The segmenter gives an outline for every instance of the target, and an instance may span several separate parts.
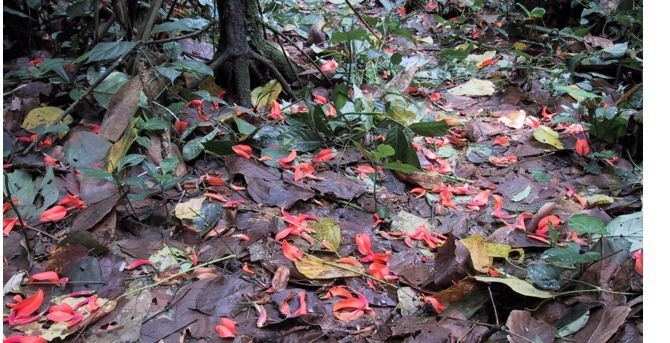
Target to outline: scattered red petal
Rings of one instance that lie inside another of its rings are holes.
[[[333,104],[329,103],[326,103],[323,108],[324,114],[326,118],[333,118],[337,117],[337,111]]]
[[[579,138],[581,139],[577,139],[575,147],[575,151],[578,155],[583,156],[587,156],[591,151],[588,141],[585,139]]]
[[[633,253],[634,265],[635,270],[638,274],[643,275],[643,251],[644,250],[641,249],[637,250]]]
[[[319,105],[324,105],[324,104],[328,103],[328,99],[323,96],[319,95],[314,95],[313,98],[315,103]]]
[[[296,159],[297,155],[297,152],[294,148],[288,155],[278,160],[279,165],[283,168],[289,168],[292,166],[292,162]]]
[[[251,146],[244,144],[233,145],[232,149],[234,153],[246,159],[251,159],[253,152]]]
[[[422,241],[431,249],[433,249],[440,245],[444,243],[446,237],[443,236],[436,233],[431,232],[425,225],[421,225],[412,233],[406,236],[413,240]]]
[[[488,199],[490,194],[490,190],[486,190],[479,193],[473,198],[468,202],[467,207],[474,210],[480,210],[480,209],[488,204]]]
[[[553,113],[548,110],[547,106],[543,106],[541,112],[542,119],[545,121],[551,121],[553,117],[556,113]]]
[[[356,167],[356,172],[357,172],[359,176],[366,176],[369,174],[375,173],[377,171],[373,167],[367,164],[361,164]]]
[[[233,320],[225,317],[222,317],[219,322],[215,327],[215,331],[220,338],[233,338],[237,335],[236,328],[237,323]]]
[[[445,308],[445,307],[437,298],[430,296],[424,296],[424,301],[432,306],[433,310],[438,314],[443,312]]]
[[[18,218],[10,218],[4,217],[3,220],[3,234],[4,236],[8,236],[9,234],[19,222],[18,223]]]
[[[489,162],[495,166],[500,167],[507,167],[515,164],[519,161],[516,155],[508,155],[506,156],[489,156]]]
[[[304,255],[302,251],[293,245],[289,243],[286,241],[282,241],[282,251],[284,256],[288,259],[294,262],[298,261],[302,259]]]
[[[364,256],[369,256],[373,254],[374,254],[370,237],[368,234],[356,234],[355,239],[355,240],[359,253]]]
[[[174,126],[175,130],[178,135],[182,135],[188,127],[189,125],[188,121],[179,119],[175,121]]]
[[[68,211],[66,207],[59,205],[57,205],[43,212],[40,216],[40,223],[51,222],[55,222],[59,221],[63,219],[67,216]]]
[[[43,158],[43,162],[46,167],[55,167],[59,165],[59,161],[51,156],[45,153]]]
[[[504,135],[500,135],[495,138],[493,142],[493,145],[498,145],[504,147],[505,147],[509,146],[510,142],[510,138],[509,137]]]
[[[416,187],[410,190],[411,195],[412,194],[415,195],[416,198],[420,198],[426,195],[427,191],[427,190],[421,187]]]
[[[548,237],[548,232],[550,228],[556,228],[560,225],[561,221],[559,217],[555,215],[549,215],[544,217],[539,221],[537,229],[535,232],[535,235],[543,237]]]
[[[50,271],[39,273],[30,276],[30,282],[50,283],[62,287],[70,280],[66,277],[60,277],[56,272]]]
[[[316,154],[315,154],[312,160],[315,164],[326,162],[332,160],[335,156],[333,150],[334,149],[326,148],[321,150]]]
[[[209,186],[223,186],[227,184],[225,182],[221,177],[212,175],[205,174],[202,178],[205,183]]]
[[[86,205],[84,201],[80,199],[81,198],[77,195],[73,195],[69,194],[60,199],[57,205],[65,206],[68,210],[73,209],[82,209],[86,208]]]
[[[38,289],[38,291],[26,298],[16,303],[11,306],[10,321],[10,325],[12,325],[12,319],[16,320],[28,318],[29,317],[40,308],[44,300],[44,293],[42,289]]]
[[[252,268],[251,268],[247,262],[245,262],[242,267],[242,271],[248,274],[252,275],[256,274],[255,273]]]
[[[302,290],[298,293],[299,306],[297,310],[293,313],[293,317],[296,317],[308,314],[306,300],[306,292]]]
[[[329,59],[331,60],[328,60],[323,63],[322,64],[320,68],[323,73],[329,75],[331,75],[335,73],[338,66],[338,63],[333,59]]]
[[[141,266],[146,265],[152,265],[152,262],[148,259],[137,259],[133,261],[126,267],[126,270],[133,270]]]
[[[314,175],[315,171],[314,166],[309,162],[304,162],[294,166],[294,181],[299,181],[304,178],[311,178],[313,179],[317,177]]]
[[[441,98],[441,93],[437,92],[434,92],[430,94],[429,99],[432,102],[436,102],[440,100]]]
[[[333,313],[335,317],[339,320],[346,321],[351,321],[360,318],[363,314],[367,313],[374,314],[374,312],[369,306],[368,300],[364,295],[359,295],[353,296],[347,297],[337,302],[333,306]]]
[[[40,336],[31,336],[13,335],[15,336],[10,336],[3,339],[3,343],[48,343],[45,339]]]
[[[431,12],[437,9],[438,8],[438,4],[436,0],[430,0],[425,4],[424,8],[426,11]]]
[[[270,112],[268,117],[272,120],[281,121],[285,119],[284,115],[282,113],[281,107],[278,101],[274,100],[272,104]]]
[[[498,195],[492,195],[492,196],[494,200],[494,209],[492,213],[492,216],[496,218],[503,219],[507,219],[512,217],[510,214],[503,210],[503,197]]]
[[[401,6],[397,8],[396,11],[397,14],[402,17],[406,15],[407,14],[407,10],[406,10],[405,6]]]

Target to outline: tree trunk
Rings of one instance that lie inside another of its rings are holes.
[[[268,43],[264,36],[257,0],[217,0],[219,18],[220,36],[218,46],[217,57],[211,65],[216,72],[217,82],[225,86],[230,91],[233,98],[242,106],[251,107],[251,86],[259,85],[273,78],[278,80],[286,92],[292,95],[289,83],[297,78],[291,66],[281,51]],[[250,71],[254,71],[253,78]]]

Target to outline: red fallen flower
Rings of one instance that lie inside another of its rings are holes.
[[[375,173],[377,171],[373,167],[367,164],[361,164],[356,167],[356,170],[360,177],[361,176],[366,176],[369,174]]]
[[[278,101],[274,100],[272,104],[270,112],[268,117],[273,120],[280,121],[285,119],[284,115],[282,113],[281,107]]]
[[[564,133],[573,134],[579,134],[584,132],[585,131],[582,125],[580,124],[571,124],[565,128]]]
[[[233,145],[232,149],[234,153],[246,159],[251,159],[253,152],[251,146],[244,144]]]
[[[283,168],[290,168],[293,162],[297,156],[297,152],[294,148],[288,155],[282,158],[278,159],[278,161],[279,165]]]
[[[369,306],[368,300],[364,295],[359,295],[353,296],[348,297],[337,302],[333,305],[333,313],[335,317],[339,320],[346,321],[350,321],[355,320],[361,317],[364,313],[374,314],[374,312]]]
[[[338,66],[338,63],[333,59],[331,59],[326,61],[321,65],[320,70],[325,74],[333,74],[335,73]]]
[[[303,225],[306,221],[310,221],[318,219],[317,218],[309,214],[305,214],[293,215],[286,211],[282,209],[282,220],[290,224],[295,226],[299,226]]]
[[[179,119],[177,119],[174,124],[174,126],[175,130],[178,135],[182,135],[188,127],[189,125],[188,121]]]
[[[468,184],[466,184],[462,186],[452,187],[450,185],[450,190],[453,194],[458,195],[469,195],[473,194],[477,191]]]
[[[295,317],[305,315],[308,313],[306,301],[306,292],[301,290],[298,294],[299,305],[298,309],[294,312],[292,316]]]
[[[30,276],[30,283],[36,282],[45,283],[50,283],[56,285],[60,287],[64,286],[69,280],[66,276],[61,278],[56,272],[50,271],[39,273]]]
[[[539,221],[537,229],[534,234],[541,237],[548,237],[548,232],[550,228],[556,228],[560,225],[561,221],[559,217],[555,215],[549,215],[544,217]]]
[[[453,196],[450,190],[448,189],[444,189],[439,192],[440,199],[440,203],[443,207],[448,208],[455,208],[456,204],[453,200]]]
[[[302,251],[293,245],[289,243],[286,241],[282,241],[282,252],[285,257],[290,260],[294,262],[298,261],[302,259],[304,255]]]
[[[256,274],[255,273],[252,268],[251,268],[247,262],[245,262],[242,267],[242,271],[248,274],[252,275]]]
[[[55,167],[59,165],[59,161],[51,156],[45,153],[43,158],[43,162],[46,167]]]
[[[323,108],[324,114],[326,118],[333,118],[337,117],[337,111],[333,104],[329,103],[326,103]]]
[[[415,147],[417,151],[421,151],[428,160],[436,160],[438,157],[434,152],[427,148],[422,146],[419,146]]]
[[[76,208],[77,209],[82,209],[86,208],[86,205],[84,201],[80,199],[81,198],[77,195],[73,195],[69,194],[60,199],[57,205],[65,206],[68,210]]]
[[[427,190],[421,187],[416,187],[410,190],[411,195],[412,194],[415,195],[416,198],[420,198],[426,195],[427,191]]]
[[[342,257],[336,260],[339,263],[355,266],[361,266],[361,264],[355,257],[351,256],[346,256],[348,257]]]
[[[319,95],[314,95],[313,98],[314,102],[319,105],[323,105],[327,103],[328,103],[328,99],[323,96]]]
[[[488,204],[488,199],[491,191],[490,190],[486,190],[479,193],[473,198],[468,202],[467,207],[474,210],[480,210],[480,209]]]
[[[401,17],[405,16],[407,14],[407,10],[406,10],[405,6],[401,6],[396,9],[396,13]]]
[[[388,266],[388,260],[391,254],[385,253],[378,253],[374,254],[374,258],[368,269],[369,274],[378,279],[383,280],[396,280],[397,278],[396,276],[392,275]]]
[[[189,108],[193,108],[197,109],[199,108],[203,108],[204,104],[203,100],[201,99],[194,99],[187,103],[187,107]]]
[[[437,92],[434,92],[430,94],[429,99],[432,102],[436,102],[440,100],[441,98],[441,93]]]
[[[315,164],[326,162],[331,160],[335,157],[334,154],[333,149],[327,148],[321,150],[316,154],[315,154],[312,160]]]
[[[16,136],[16,140],[23,143],[32,143],[37,141],[38,137],[38,135],[37,134],[34,134],[30,135],[26,135]]]
[[[220,338],[233,338],[237,335],[236,328],[236,323],[234,320],[224,317],[223,316],[215,327],[215,331]]]
[[[141,266],[146,265],[152,265],[152,262],[148,259],[137,259],[133,261],[126,267],[126,270],[133,270]]]
[[[3,343],[48,343],[45,339],[40,336],[32,336],[14,335],[3,339]]]
[[[367,257],[374,254],[370,237],[368,234],[356,234],[355,239],[355,243],[356,241],[357,248],[360,254]]]
[[[540,120],[537,118],[533,116],[527,116],[526,119],[526,124],[535,129],[536,128],[538,128],[541,124]]]
[[[378,213],[374,213],[373,216],[374,225],[375,227],[383,223],[384,221],[379,215]]]
[[[66,322],[67,326],[71,327],[83,320],[83,316],[79,312],[75,311],[72,307],[67,304],[52,305],[48,310],[47,319],[57,323]]]
[[[492,216],[500,219],[507,219],[513,217],[505,211],[503,209],[503,197],[498,195],[492,195],[492,196],[494,200],[494,209],[492,213]]]
[[[515,164],[519,161],[518,160],[516,155],[509,155],[505,156],[489,156],[489,162],[495,166],[500,167],[507,167]]]
[[[294,169],[294,180],[295,182],[299,181],[304,178],[319,179],[314,175],[315,171],[315,170],[312,164],[308,162],[304,162],[306,163],[301,163],[293,167]]]
[[[55,222],[59,221],[63,219],[67,216],[68,211],[66,207],[59,205],[57,205],[43,212],[40,216],[40,223],[51,222]]]
[[[425,295],[424,300],[427,304],[430,304],[435,312],[439,314],[440,313],[444,311],[445,307],[437,298],[430,296],[426,296]]]
[[[44,293],[42,289],[38,289],[34,294],[24,299],[19,296],[17,302],[12,304],[6,305],[11,308],[7,321],[10,326],[27,324],[36,320],[40,317],[38,316],[32,316],[34,312],[38,311],[44,300]]]
[[[7,217],[3,218],[3,234],[4,236],[8,236],[10,232],[11,232],[18,222],[18,218],[5,218]]]
[[[218,176],[206,174],[202,178],[203,181],[209,186],[222,186],[226,185],[225,181],[220,177]]]
[[[323,297],[320,298],[325,299],[330,299],[335,297],[352,298],[353,294],[350,292],[346,286],[332,286]]]
[[[296,226],[291,224],[290,226],[280,231],[276,234],[275,239],[279,241],[291,235],[297,236],[301,237],[311,243],[315,242],[308,233],[313,233],[314,231],[310,228],[304,225]]]
[[[499,145],[505,147],[509,146],[510,142],[510,138],[509,137],[504,135],[500,135],[495,138],[493,142],[493,145]]]
[[[439,158],[436,158],[433,162],[437,163],[437,167],[431,165],[430,169],[440,174],[446,174],[451,172],[452,170],[448,160]]]
[[[637,249],[633,254],[633,258],[635,262],[634,265],[635,270],[638,274],[643,275],[643,250],[641,249]]]
[[[588,141],[585,139],[579,138],[581,139],[577,139],[575,147],[575,151],[578,155],[583,156],[587,156],[591,151]]]
[[[430,249],[434,249],[439,245],[443,244],[446,239],[444,236],[430,231],[428,229],[425,225],[421,225],[412,233],[406,236],[405,243],[410,247],[412,246],[410,239],[412,240],[423,241]]]
[[[549,112],[547,106],[543,106],[541,113],[541,115],[544,121],[551,121],[553,117],[556,113]]]
[[[424,8],[426,11],[431,12],[437,9],[438,8],[438,4],[436,0],[430,0],[425,4]]]
[[[513,229],[517,229],[521,230],[526,231],[525,220],[530,219],[533,217],[532,213],[527,212],[523,212],[517,216],[515,223],[508,226],[512,226]]]

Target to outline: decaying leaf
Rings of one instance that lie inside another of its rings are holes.
[[[486,241],[484,237],[480,235],[474,235],[459,241],[466,246],[469,251],[475,270],[485,273],[488,271],[489,267],[493,267],[493,258],[499,258],[508,259],[511,252],[517,252],[520,256],[519,260],[523,260],[524,253],[523,249],[512,249],[508,244],[491,243]]]
[[[473,97],[482,96],[489,96],[495,94],[495,87],[492,81],[473,78],[466,82],[456,87],[450,89],[449,93],[459,96],[469,96]]]
[[[33,132],[37,128],[41,126],[53,125],[59,121],[64,111],[57,107],[49,106],[44,107],[39,107],[32,110],[27,114],[21,126],[25,130]]]
[[[330,218],[322,218],[322,219],[309,223],[310,227],[315,231],[313,235],[317,242],[321,244],[325,248],[331,251],[336,252],[338,251],[341,243],[341,230],[339,226],[336,221]]]
[[[521,129],[524,125],[526,120],[526,112],[523,110],[515,110],[511,111],[499,118],[499,121],[505,125],[511,128],[517,129]]]
[[[139,108],[140,95],[142,91],[142,81],[138,75],[121,87],[111,99],[106,113],[101,126],[101,135],[111,141],[116,142],[122,136],[133,116]]]
[[[564,149],[563,145],[559,138],[559,134],[552,129],[546,126],[542,125],[537,128],[533,131],[533,137],[538,141],[542,143],[550,145],[558,149]]]
[[[177,204],[175,207],[175,216],[180,219],[193,220],[200,215],[200,211],[206,198],[207,197],[203,197],[193,198],[181,203]]]
[[[305,254],[303,258],[294,262],[298,271],[306,277],[310,279],[331,279],[345,277],[357,277],[366,273],[362,266],[357,266],[335,262],[330,260],[320,258],[313,255]]]
[[[540,290],[534,287],[529,283],[527,281],[510,276],[502,278],[494,277],[478,276],[473,277],[478,281],[489,283],[501,283],[506,285],[516,292],[523,295],[531,297],[540,298],[552,298],[556,295],[551,292]]]
[[[282,91],[282,87],[280,83],[276,80],[271,80],[263,86],[255,88],[251,93],[251,97],[252,105],[257,108],[268,108],[275,102]]]

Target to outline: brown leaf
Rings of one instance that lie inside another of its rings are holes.
[[[288,283],[290,272],[289,268],[285,266],[279,266],[275,272],[272,281],[272,289],[275,291],[279,291],[285,289]]]
[[[450,233],[447,234],[447,239],[443,245],[438,248],[435,264],[434,283],[440,287],[450,287],[455,281],[460,280],[467,275],[469,254],[467,248],[459,242],[457,244],[454,236]]]
[[[615,306],[602,309],[592,315],[585,327],[576,334],[574,341],[588,343],[606,343],[618,330],[625,321],[631,309],[629,306]]]
[[[139,107],[140,94],[142,90],[142,83],[140,77],[134,77],[120,88],[117,92],[111,99],[108,108],[109,108],[103,120],[101,127],[101,135],[106,138],[115,142],[120,138],[127,127],[132,117]]]
[[[508,316],[506,324],[511,334],[507,336],[509,342],[514,343],[528,343],[526,342],[549,343],[554,342],[555,331],[556,329],[543,321],[534,319],[528,311],[514,310]]]
[[[113,195],[103,200],[90,205],[87,208],[80,212],[74,220],[72,226],[72,231],[76,231],[87,230],[93,227],[105,217],[116,205],[119,199],[119,195],[115,192]]]

